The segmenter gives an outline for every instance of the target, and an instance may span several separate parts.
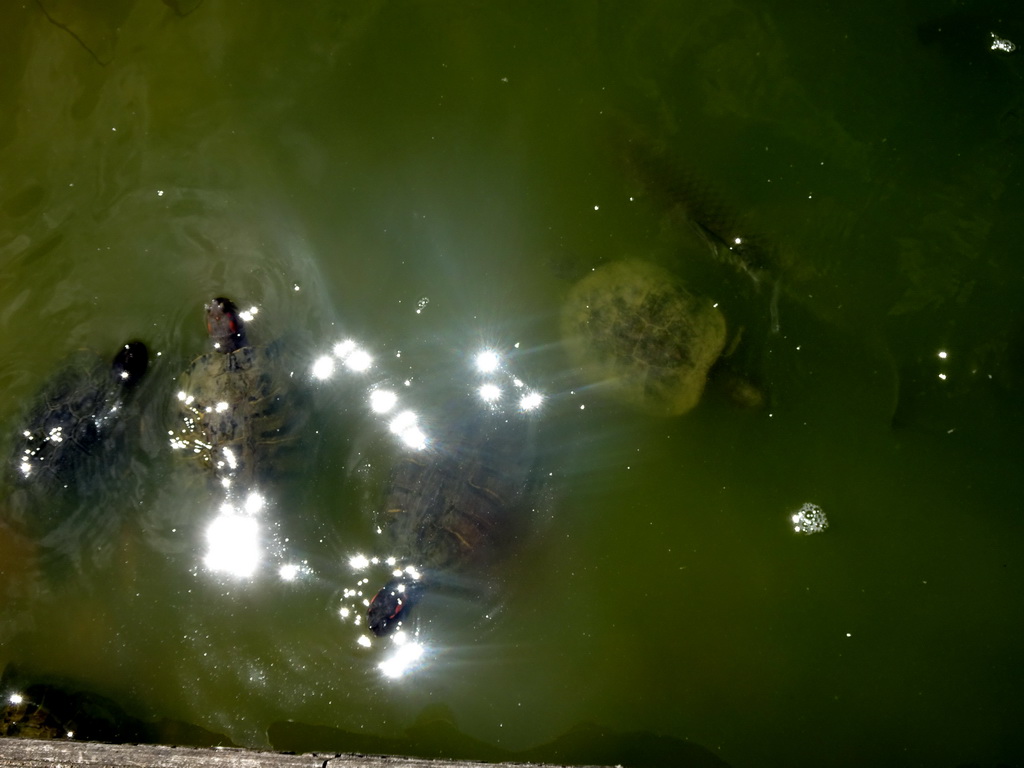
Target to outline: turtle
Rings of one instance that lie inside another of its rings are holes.
[[[710,369],[725,349],[727,335],[725,318],[711,300],[693,293],[667,270],[649,261],[630,259],[612,262],[595,269],[571,288],[562,309],[562,336],[571,358],[581,368],[587,381],[608,386],[611,392],[624,402],[654,414],[679,415],[688,412],[700,401]]]
[[[535,446],[533,423],[526,413],[507,414],[461,404],[444,409],[448,417],[423,449],[406,452],[393,464],[381,525],[397,563],[405,564],[371,599],[367,613],[368,626],[376,636],[387,635],[409,617],[410,610],[427,590],[453,583],[461,576],[483,576],[492,570],[522,535],[536,486],[534,482]]]
[[[211,477],[229,487],[236,482],[249,489],[274,475],[277,461],[285,447],[294,444],[297,430],[304,419],[305,409],[295,407],[295,389],[288,373],[281,364],[278,344],[254,345],[249,342],[246,327],[236,304],[228,298],[218,297],[205,304],[204,311],[212,349],[194,360],[186,371],[179,376],[176,409],[179,429],[172,433],[172,447],[188,452]]]
[[[110,363],[106,363],[97,354],[87,351],[75,352],[48,382],[31,406],[26,421],[17,438],[12,460],[13,473],[17,483],[45,495],[69,492],[87,496],[103,486],[102,479],[111,477],[112,460],[119,449],[124,427],[125,402],[148,368],[148,350],[142,341],[131,341],[122,345]]]

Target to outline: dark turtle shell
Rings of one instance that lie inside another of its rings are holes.
[[[172,446],[187,452],[218,480],[241,483],[248,487],[274,473],[275,464],[283,449],[294,442],[297,430],[306,415],[305,409],[295,407],[295,389],[288,373],[281,363],[277,345],[257,346],[249,344],[243,321],[234,302],[218,297],[205,306],[207,326],[214,349],[196,359],[179,378],[178,407],[179,430],[173,435]]]
[[[49,683],[31,683],[9,698],[7,704],[0,708],[0,736],[20,738],[47,739],[72,739],[113,743],[144,742],[151,739],[151,728],[146,723],[127,714],[116,702],[93,692]]]
[[[43,492],[71,489],[86,495],[106,472],[100,471],[116,449],[114,437],[121,429],[125,398],[145,373],[148,363],[148,351],[142,342],[131,342],[122,346],[111,364],[106,364],[95,354],[88,352],[75,353],[48,383],[34,403],[17,440],[12,460],[14,474],[18,482]]]
[[[424,591],[446,574],[488,567],[503,556],[521,533],[532,494],[534,457],[533,426],[524,414],[505,415],[489,412],[484,406],[469,410],[462,405],[420,451],[404,455],[393,468],[382,524],[397,561],[410,566],[383,586],[372,600],[368,612],[369,627],[377,636],[386,634],[408,616],[409,609]]]

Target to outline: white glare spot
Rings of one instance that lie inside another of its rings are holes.
[[[222,512],[208,527],[206,533],[207,548],[204,563],[209,570],[243,578],[253,576],[260,560],[259,529],[256,519],[233,512]]]
[[[481,398],[486,402],[491,403],[495,402],[501,398],[501,389],[497,386],[493,384],[485,384],[480,387],[478,391]]]
[[[489,373],[497,370],[500,364],[500,359],[497,353],[492,350],[486,350],[477,354],[475,360],[475,364],[478,371],[482,373]]]
[[[393,392],[389,390],[376,389],[370,392],[370,408],[376,413],[386,413],[392,409],[397,403],[397,395]]]
[[[239,311],[239,315],[243,321],[248,322],[252,321],[255,316],[259,311],[258,307],[254,306],[246,310]]]
[[[406,446],[418,450],[424,448],[426,444],[426,437],[418,425],[416,413],[410,411],[404,411],[393,418],[389,425],[391,432],[398,436]]]
[[[251,492],[246,499],[245,506],[245,511],[249,514],[253,515],[262,510],[265,505],[265,500],[263,496],[256,492]]]
[[[415,427],[417,422],[417,418],[415,413],[411,411],[404,411],[393,418],[389,426],[390,430],[396,434],[400,434],[407,429]]]
[[[403,642],[390,657],[379,663],[378,667],[385,676],[394,679],[406,674],[422,658],[424,651],[423,646],[416,642]]]
[[[223,413],[227,411],[230,405],[224,401],[220,401],[215,406],[215,411],[218,413]]]
[[[10,703],[14,705],[18,705],[22,703],[24,699],[22,695],[18,693],[11,693],[8,699]]]
[[[941,373],[937,375],[940,379],[941,380],[946,380],[947,376],[945,375],[947,374]]]
[[[300,566],[296,564],[284,564],[279,569],[279,575],[282,580],[287,581],[294,581],[297,577],[300,571]]]
[[[373,361],[372,357],[365,351],[361,349],[355,349],[344,361],[345,365],[352,371],[361,372],[370,368]]]
[[[352,351],[356,349],[356,343],[350,339],[339,342],[334,346],[333,351],[334,355],[340,359],[343,359],[349,355]]]
[[[361,635],[357,641],[360,646],[365,647],[370,647],[372,643],[369,637],[365,635]]]
[[[543,402],[543,396],[537,392],[529,392],[520,399],[520,406],[522,410],[527,411],[537,410]]]
[[[945,351],[939,351],[937,356],[941,359],[947,359],[948,355],[949,354]]]
[[[312,370],[312,375],[319,380],[325,380],[329,378],[333,375],[335,368],[335,364],[333,358],[325,355],[318,358],[314,363]]]
[[[362,349],[351,339],[347,339],[336,344],[333,350],[334,355],[345,364],[346,367],[353,371],[359,372],[367,370],[372,364],[372,358],[369,353]]]
[[[355,570],[360,570],[369,566],[370,562],[366,556],[361,554],[357,554],[349,558],[349,566]]]

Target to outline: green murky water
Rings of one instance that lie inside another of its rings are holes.
[[[20,534],[10,519],[17,496],[5,479],[0,660],[26,679],[64,680],[115,700],[136,718],[184,720],[252,747],[426,752],[485,758],[504,755],[630,764],[800,765],[986,765],[1021,761],[1021,616],[1020,387],[1024,341],[1020,294],[1024,66],[1019,52],[991,51],[992,33],[1022,45],[1024,27],[995,4],[966,11],[951,3],[849,10],[735,3],[308,3],[123,0],[98,13],[61,0],[39,0],[0,11],[0,412],[7,454],[27,403],[68,353],[87,347],[107,357],[127,338],[144,339],[156,357],[132,409],[143,429],[120,479],[97,503],[79,506],[59,542]],[[389,455],[387,424],[364,407],[367,388],[383,382],[429,414],[434,393],[475,387],[472,356],[485,345],[502,351],[509,376],[543,392],[541,465],[549,478],[530,538],[501,569],[498,605],[437,598],[415,620],[425,655],[398,679],[381,671],[395,646],[367,637],[356,619],[387,568],[352,568],[353,555],[383,556],[374,518]],[[206,533],[220,501],[171,454],[176,375],[206,346],[201,305],[221,293],[260,310],[249,329],[260,342],[283,337],[304,378],[318,356],[349,337],[374,356],[373,367],[317,382],[305,459],[266,494],[262,558],[251,578],[232,578],[205,567]],[[635,414],[579,379],[559,346],[559,306],[574,278],[623,255],[658,260],[716,301],[742,339],[730,360],[768,393],[766,409],[740,411],[712,387],[696,410],[674,420]],[[766,275],[759,285],[707,248],[688,221],[706,215],[766,246]],[[813,537],[795,534],[789,517],[806,501],[821,505],[831,526]],[[634,147],[650,148],[653,162],[626,162]]]

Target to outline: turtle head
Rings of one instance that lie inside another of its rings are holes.
[[[214,299],[205,306],[206,321],[208,333],[217,350],[226,353],[230,353],[247,346],[247,342],[243,322],[239,314],[237,306],[230,299],[219,297]]]
[[[132,388],[142,377],[147,370],[148,362],[148,350],[144,343],[137,341],[133,341],[123,345],[112,362],[111,373],[115,383],[126,389]]]
[[[368,623],[371,630],[377,637],[389,634],[403,621],[407,620],[411,608],[419,599],[423,590],[423,584],[418,578],[404,574],[386,583],[371,600],[367,613]]]

